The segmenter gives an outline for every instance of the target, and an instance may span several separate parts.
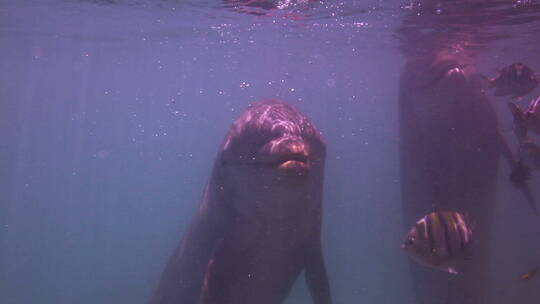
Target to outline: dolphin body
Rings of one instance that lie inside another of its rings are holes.
[[[489,245],[500,157],[511,158],[498,131],[496,114],[482,90],[478,77],[465,73],[458,57],[442,63],[433,58],[409,58],[402,72],[398,104],[400,124],[400,166],[402,201],[405,223],[407,227],[426,214],[436,211],[456,211],[466,215],[473,228],[473,240],[472,255],[457,277],[423,267],[414,263],[410,264],[412,279],[418,304],[485,304],[484,286],[487,279],[486,272],[490,259]]]
[[[331,304],[329,285],[321,248],[322,193],[325,156],[325,145],[321,136],[310,122],[297,110],[282,101],[268,100],[251,104],[232,125],[218,153],[210,180],[205,189],[199,210],[165,268],[158,286],[151,300],[151,304],[253,304],[278,304],[284,301],[300,272],[304,269],[307,284],[314,303]]]

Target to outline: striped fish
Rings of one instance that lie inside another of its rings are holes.
[[[456,267],[460,262],[468,259],[470,255],[470,247],[472,236],[472,232],[465,222],[463,215],[457,212],[433,212],[423,217],[413,225],[407,234],[405,240],[401,246],[408,254],[412,259],[421,264],[435,268],[453,274],[458,274]]]
[[[528,94],[536,88],[539,82],[539,81],[533,70],[529,67],[520,63],[514,63],[498,71],[498,75],[494,78],[488,79],[491,87],[495,89],[494,96],[511,96],[511,98],[517,98]]]
[[[530,102],[528,107],[525,111],[520,108],[521,107],[515,103],[509,101],[508,105],[513,115],[514,129],[514,133],[520,143],[524,142],[527,138],[528,131],[531,131],[536,134],[540,136],[540,96]]]

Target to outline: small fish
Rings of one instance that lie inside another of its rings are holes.
[[[457,212],[434,212],[425,216],[416,222],[411,228],[407,234],[401,248],[406,251],[411,258],[420,264],[444,271],[453,274],[458,274],[456,267],[461,262],[467,260],[470,256],[470,246],[472,238],[472,232],[465,222],[463,215]]]
[[[529,280],[536,276],[537,273],[540,268],[540,265],[537,265],[529,271],[523,274],[519,277],[521,281],[522,280]]]
[[[514,132],[520,142],[524,141],[529,130],[530,131],[540,136],[540,96],[536,99],[531,101],[526,111],[524,111],[516,104],[511,102],[508,104],[511,111],[513,115],[514,121]]]
[[[487,79],[490,87],[495,89],[494,94],[496,96],[511,96],[511,98],[517,98],[528,94],[537,87],[539,81],[533,70],[529,67],[520,63],[514,63],[498,71],[498,75],[496,77]]]

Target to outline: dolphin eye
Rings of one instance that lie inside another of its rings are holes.
[[[414,243],[414,238],[410,238],[406,240],[406,245],[408,246],[412,246]]]

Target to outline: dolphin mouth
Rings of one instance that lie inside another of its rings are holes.
[[[305,162],[294,160],[288,160],[278,165],[278,168],[300,168],[308,168],[308,164]]]
[[[307,155],[303,154],[290,154],[292,155],[287,155],[285,156],[280,159],[280,163],[293,162],[307,163],[308,162],[308,158]]]
[[[293,171],[299,173],[306,173],[309,168],[308,156],[301,154],[296,154],[294,155],[290,155],[281,159],[278,163],[277,168],[282,170]]]
[[[247,165],[252,166],[269,168],[286,169],[294,169],[294,168],[307,170],[310,167],[308,157],[302,154],[296,154],[292,155],[288,155],[278,158],[274,160],[257,160],[247,161],[233,162],[240,165]],[[229,163],[229,161],[225,160],[224,161],[225,164]]]

